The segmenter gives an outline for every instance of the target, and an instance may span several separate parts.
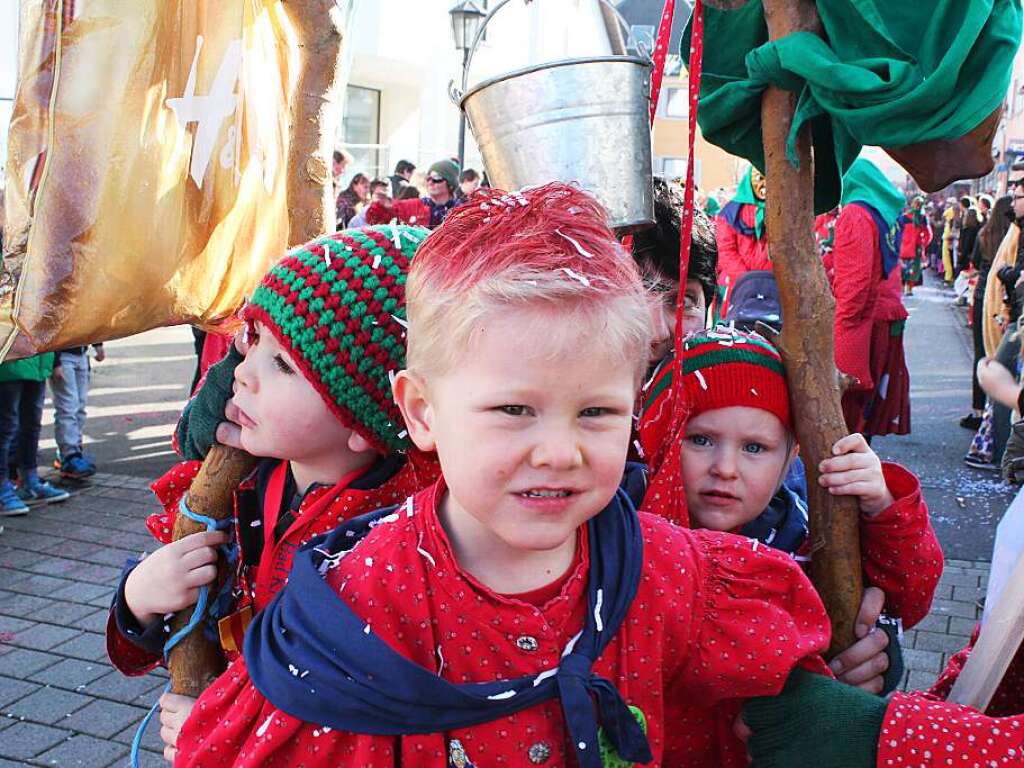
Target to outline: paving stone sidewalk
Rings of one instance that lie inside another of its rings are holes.
[[[0,768],[18,765],[103,767],[127,765],[130,742],[148,707],[157,699],[167,679],[162,671],[138,678],[126,678],[113,670],[106,658],[103,634],[110,601],[124,561],[154,546],[144,524],[145,516],[156,508],[145,479],[100,473],[89,485],[74,489],[70,501],[34,510],[24,518],[0,518],[5,530],[0,536]],[[930,616],[905,635],[906,687],[916,689],[931,685],[951,654],[964,646],[979,614],[977,602],[987,585],[988,563],[953,560],[948,563]],[[157,726],[152,724],[144,738],[140,766],[163,766]]]

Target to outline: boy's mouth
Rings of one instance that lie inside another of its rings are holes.
[[[238,408],[237,416],[239,425],[244,428],[252,429],[257,426],[257,422],[252,419],[245,411],[240,408]]]
[[[700,491],[700,495],[712,504],[729,504],[727,503],[738,501],[740,497],[726,491],[715,489]]]
[[[530,489],[517,494],[525,498],[565,498],[573,494],[573,491],[566,489]]]

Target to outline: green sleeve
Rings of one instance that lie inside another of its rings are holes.
[[[234,374],[235,369],[244,358],[231,343],[228,354],[219,362],[209,368],[202,386],[186,406],[179,420],[175,434],[179,451],[186,460],[202,460],[215,442],[215,435],[218,424],[225,420],[225,409],[227,401],[232,397]]]
[[[876,768],[877,744],[887,708],[887,700],[835,680],[797,668],[791,673],[783,690],[778,696],[752,698],[743,707],[743,721],[754,731],[747,744],[752,760],[752,768],[781,768],[791,766],[814,766],[818,768]]]

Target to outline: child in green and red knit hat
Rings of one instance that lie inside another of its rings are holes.
[[[287,580],[293,554],[302,544],[347,519],[401,501],[437,479],[436,461],[414,451],[391,392],[391,378],[405,366],[405,283],[411,257],[428,232],[401,225],[345,230],[313,241],[289,253],[268,272],[243,311],[248,337],[244,357],[236,348],[212,370],[183,415],[177,438],[188,462],[173,469],[153,486],[166,511],[150,518],[149,527],[165,546],[125,571],[108,623],[108,652],[114,664],[127,675],[143,674],[160,662],[166,633],[164,616],[193,605],[199,588],[215,581],[217,548],[232,539],[237,546],[237,566],[225,600],[214,606],[221,643],[228,660],[239,654],[248,619],[269,602]],[[235,443],[260,459],[256,469],[235,491],[234,536],[221,532],[198,533],[170,543],[175,514],[211,443],[227,411],[237,424]],[[165,695],[162,720],[184,719],[192,704],[189,698]]]
[[[807,506],[783,481],[798,452],[784,364],[776,348],[763,337],[722,326],[687,337],[682,344],[682,408],[674,408],[671,374],[674,365],[648,389],[639,431],[646,452],[653,456],[653,476],[644,507],[690,527],[736,533],[789,553],[804,561],[809,560]],[[926,615],[942,569],[942,553],[929,521],[917,478],[899,465],[881,462],[858,433],[841,438],[833,447],[833,456],[821,463],[819,481],[830,493],[857,496],[861,512],[863,565],[869,586],[858,619],[858,642],[833,661],[833,670],[842,680],[879,693],[887,666],[884,636],[870,632],[883,608],[910,627]]]

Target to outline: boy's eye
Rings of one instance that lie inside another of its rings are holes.
[[[580,416],[590,418],[599,417],[611,414],[612,413],[612,409],[604,407],[589,407],[584,409],[580,412]]]
[[[767,447],[762,444],[754,442],[744,444],[743,450],[748,453],[755,454],[759,454],[767,451]]]
[[[276,369],[285,374],[292,375],[296,372],[292,368],[284,359],[281,354],[276,354],[273,359]]]
[[[696,446],[708,446],[712,443],[708,436],[701,434],[694,434],[686,437],[687,440],[692,444]]]
[[[502,405],[504,406],[499,406],[497,410],[506,415],[513,416],[524,416],[529,414],[529,408],[524,405]]]

